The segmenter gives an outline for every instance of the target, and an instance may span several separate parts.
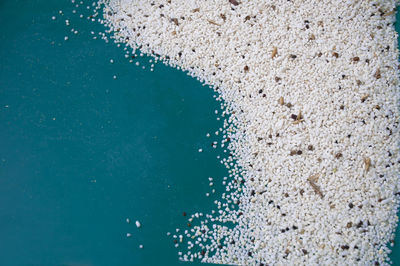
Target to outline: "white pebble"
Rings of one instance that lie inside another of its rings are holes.
[[[141,223],[138,221],[136,221],[135,224],[137,228],[140,228],[141,227]]]

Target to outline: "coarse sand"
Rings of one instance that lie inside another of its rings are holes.
[[[223,140],[218,145],[227,148],[226,157],[221,160],[227,169],[226,191],[216,203],[217,212],[189,217],[190,222],[197,220],[180,238],[187,247],[179,255],[182,260],[247,265],[388,265],[389,243],[394,239],[399,201],[399,90],[397,34],[393,26],[397,1],[343,0],[202,0],[100,0],[94,10],[118,43],[122,43],[186,72],[216,90],[222,108],[221,117],[224,121]]]

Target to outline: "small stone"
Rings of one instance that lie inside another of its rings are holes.
[[[284,98],[281,96],[279,99],[279,103],[280,105],[284,105]]]
[[[240,3],[235,0],[229,0],[230,3],[235,6],[240,5],[238,4]]]
[[[274,47],[272,52],[271,57],[272,59],[276,56],[278,51],[277,47]]]
[[[380,79],[381,78],[381,74],[380,69],[377,69],[377,70],[374,75],[374,76],[376,79]]]
[[[346,225],[347,228],[351,228],[352,226],[352,222],[348,222]]]
[[[342,158],[343,157],[342,153],[338,152],[340,153],[335,154],[335,158],[338,159]]]
[[[135,224],[137,228],[140,228],[141,227],[141,223],[138,221],[136,221]]]

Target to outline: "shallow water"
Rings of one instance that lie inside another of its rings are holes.
[[[90,30],[104,30],[101,26],[72,14],[73,6],[68,0],[33,0],[27,1],[1,0],[0,8],[0,124],[0,265],[179,265],[177,253],[171,238],[165,233],[187,224],[181,212],[192,213],[199,210],[208,211],[213,207],[213,200],[219,197],[218,193],[207,198],[204,193],[210,192],[207,177],[212,176],[219,185],[226,172],[215,157],[223,152],[211,148],[211,142],[220,138],[214,136],[209,139],[204,136],[208,132],[215,132],[222,124],[213,112],[220,105],[214,100],[212,91],[178,70],[157,63],[154,72],[142,68],[129,63],[122,50],[113,44],[91,39]],[[400,247],[395,245],[392,256],[395,265],[400,264]],[[137,229],[134,220],[140,220],[143,228]],[[80,33],[75,35],[69,32],[71,27]],[[70,19],[71,26],[65,27],[65,19]],[[64,10],[63,18],[58,14],[58,10]],[[85,6],[76,9],[80,15]],[[140,62],[146,62],[150,58],[140,58]],[[70,36],[68,42],[64,41],[64,35]],[[126,233],[132,233],[132,238],[126,238]],[[131,224],[126,223],[125,218],[130,218]],[[217,191],[221,192],[221,186],[216,186]],[[54,15],[58,18],[54,21],[50,18]],[[203,147],[203,154],[197,151]],[[110,65],[110,59],[116,62]]]

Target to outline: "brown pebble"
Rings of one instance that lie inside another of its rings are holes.
[[[291,59],[296,59],[297,57],[298,56],[293,54],[291,55],[290,56]]]
[[[339,54],[337,52],[333,52],[332,55],[337,58],[339,57]]]
[[[201,11],[200,10],[200,8],[196,8],[192,10],[193,13]]]
[[[301,155],[302,153],[301,149],[300,151],[299,149],[297,152],[297,155]]]
[[[292,156],[297,154],[297,151],[296,150],[292,150],[290,153],[291,157]]]
[[[343,245],[340,247],[344,250],[348,250],[349,248],[349,246],[347,245]]]
[[[364,158],[365,167],[365,171],[368,172],[370,168],[371,164],[371,159],[369,158]]]
[[[279,77],[275,77],[275,81],[278,82],[282,79]]]
[[[308,251],[306,249],[302,249],[303,254],[306,255],[308,254]]]
[[[186,212],[183,212],[183,216],[186,216],[187,215]]]
[[[187,226],[190,227],[191,227],[191,223],[188,223]]]
[[[315,35],[313,34],[311,34],[309,38],[309,40],[315,40]]]
[[[361,97],[361,102],[364,103],[367,99],[369,96],[369,94],[367,94]]]
[[[226,21],[226,17],[224,13],[223,15],[221,12],[220,17],[225,21]]]
[[[176,18],[171,18],[171,21],[174,22],[174,23],[177,27],[179,24],[178,19]]]
[[[313,145],[308,145],[308,150],[313,151],[314,149]]]
[[[295,114],[291,114],[291,116],[290,116],[293,120],[297,120],[297,115]]]
[[[271,55],[271,58],[274,58],[277,54],[278,50],[277,47],[274,47]]]
[[[352,226],[352,222],[348,222],[346,226],[347,228],[351,228]]]
[[[240,5],[238,4],[240,3],[235,0],[229,0],[230,3],[235,6]]]
[[[377,69],[377,70],[374,75],[374,76],[376,79],[380,79],[381,78],[381,74],[380,69]]]
[[[335,157],[337,159],[341,158],[342,156],[343,158],[342,152],[341,154],[340,152],[336,154]]]
[[[279,103],[280,105],[284,105],[284,98],[281,96],[279,99]]]
[[[247,72],[249,71],[249,67],[247,66],[248,65],[244,66],[244,71]]]
[[[358,57],[354,57],[352,58],[353,62],[357,62],[361,59]]]

